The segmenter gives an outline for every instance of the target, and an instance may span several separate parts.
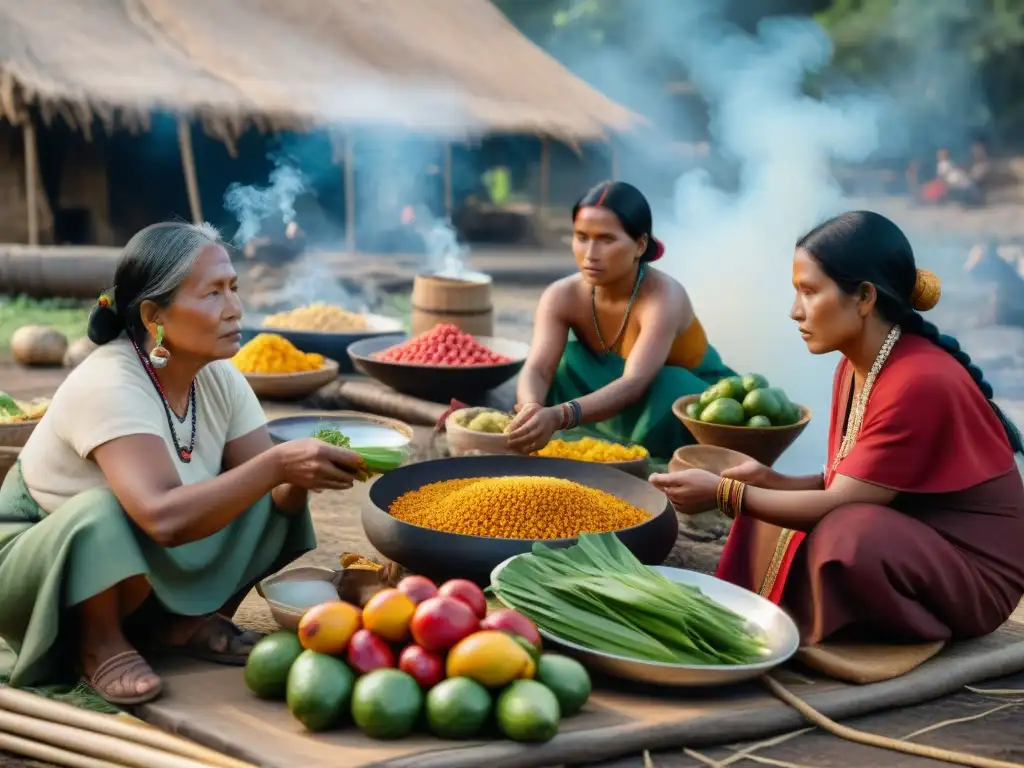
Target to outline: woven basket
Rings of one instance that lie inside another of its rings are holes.
[[[797,438],[804,431],[812,416],[810,409],[798,405],[801,416],[797,423],[789,426],[763,427],[732,426],[707,423],[687,417],[685,410],[688,405],[699,400],[700,395],[689,395],[679,398],[673,405],[673,412],[689,431],[700,445],[726,448],[746,455],[768,466],[772,465]]]

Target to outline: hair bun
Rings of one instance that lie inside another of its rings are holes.
[[[941,282],[939,278],[934,272],[924,269],[917,269],[914,288],[910,298],[910,303],[914,310],[921,312],[929,311],[936,306],[941,296]]]

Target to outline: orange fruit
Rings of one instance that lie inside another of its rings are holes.
[[[303,616],[298,625],[298,637],[303,648],[320,653],[338,656],[344,653],[351,637],[360,627],[360,610],[352,604],[339,600],[326,602],[309,609]]]
[[[409,625],[417,605],[403,592],[394,588],[388,588],[377,593],[363,606],[362,619],[364,627],[385,640],[396,643],[405,640],[409,635]]]

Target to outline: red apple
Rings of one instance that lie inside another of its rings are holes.
[[[473,582],[463,579],[453,579],[444,583],[439,590],[439,595],[456,599],[468,605],[479,619],[483,619],[487,613],[487,601],[483,591]]]
[[[443,680],[445,676],[445,664],[441,656],[416,645],[409,645],[400,653],[398,664],[398,668],[412,676],[425,691]]]
[[[394,668],[396,663],[394,653],[385,641],[367,629],[360,629],[353,634],[349,641],[347,652],[347,660],[350,666],[359,674],[364,674],[379,668]]]
[[[465,637],[478,630],[479,622],[472,610],[463,602],[450,597],[439,596],[426,600],[417,607],[410,624],[411,634],[416,644],[427,650],[439,653],[448,650]]]
[[[438,592],[438,588],[432,581],[425,577],[414,575],[403,579],[397,584],[397,588],[405,594],[417,605],[433,597],[437,596]]]
[[[508,609],[503,609],[491,613],[482,620],[480,626],[481,630],[495,630],[502,631],[522,637],[538,648],[541,646],[541,637],[535,624],[526,616],[514,610]]]

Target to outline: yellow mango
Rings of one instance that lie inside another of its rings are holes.
[[[517,679],[532,679],[536,670],[534,661],[527,651],[505,632],[488,630],[477,632],[463,639],[450,650],[446,664],[446,677],[468,677],[487,687],[500,688]]]

